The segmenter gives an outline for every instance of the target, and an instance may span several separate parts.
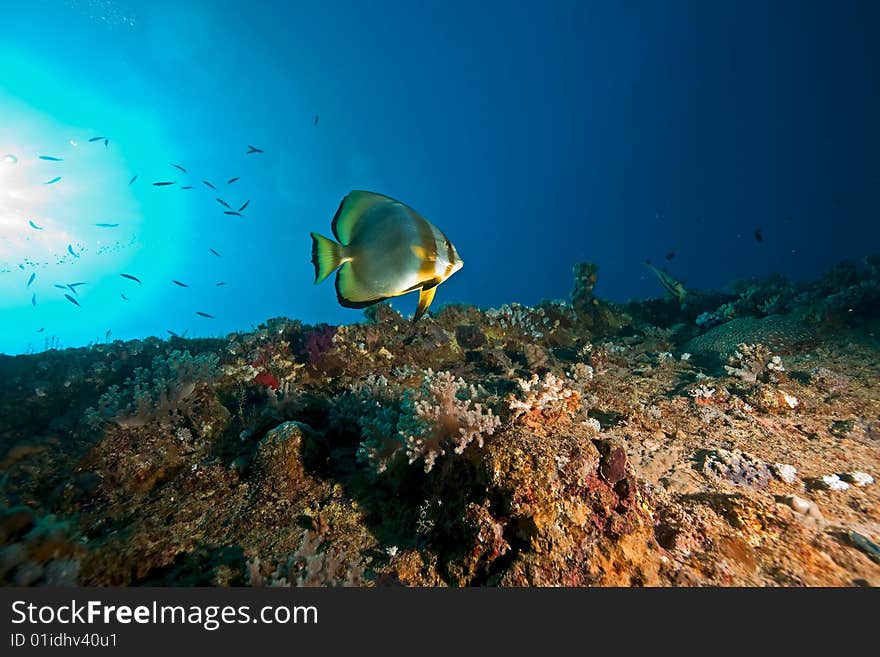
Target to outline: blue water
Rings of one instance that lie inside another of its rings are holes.
[[[662,288],[642,264],[649,257],[695,288],[721,287],[734,279],[782,273],[796,280],[814,279],[836,261],[880,250],[880,83],[880,4],[873,2],[582,2],[239,2],[62,0],[4,4],[0,51],[0,353],[152,335],[223,335],[283,314],[312,323],[360,321],[362,312],[339,307],[331,281],[314,287],[308,231],[325,232],[340,200],[351,189],[369,189],[404,200],[440,227],[456,245],[467,265],[439,288],[434,304],[465,302],[486,306],[569,297],[572,264],[585,260],[600,264],[598,296],[615,301],[662,295]],[[242,217],[224,215],[218,196],[236,209],[249,200]],[[72,304],[56,286],[81,281]],[[412,313],[416,296],[395,300],[396,308]],[[247,155],[249,143],[266,152]]]

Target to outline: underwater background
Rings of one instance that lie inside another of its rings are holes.
[[[251,2],[0,2],[0,586],[880,586],[880,228],[880,2]],[[412,288],[416,279],[424,315],[415,322],[416,293],[358,310],[341,306]],[[313,284],[347,257],[334,284]],[[309,235],[336,235],[343,247]]]
[[[280,315],[327,323],[358,321],[363,313],[339,307],[330,284],[313,286],[309,231],[326,232],[341,198],[352,189],[368,189],[397,198],[418,210],[451,238],[467,265],[440,287],[433,310],[453,301],[486,307],[569,298],[573,263],[586,260],[600,266],[599,295],[615,302],[661,295],[665,292],[643,262],[648,258],[690,288],[720,288],[733,280],[780,273],[796,281],[811,280],[845,257],[857,262],[878,244],[880,199],[879,6],[873,2],[428,2],[298,2],[39,0],[4,4],[0,63],[0,232],[0,350],[9,354],[152,335],[220,336]],[[415,309],[415,294],[394,301],[407,315]]]

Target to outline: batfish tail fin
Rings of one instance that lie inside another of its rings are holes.
[[[311,236],[313,240],[311,260],[315,267],[315,284],[319,284],[329,276],[345,261],[344,248],[342,245],[312,231]]]

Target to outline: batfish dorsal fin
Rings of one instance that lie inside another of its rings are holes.
[[[434,285],[428,288],[422,288],[419,298],[417,309],[413,318],[413,322],[417,321],[425,314],[432,302],[437,289],[437,285]]]
[[[353,190],[342,201],[332,221],[332,230],[338,241],[344,245],[349,244],[354,233],[358,222],[364,215],[368,211],[376,205],[387,203],[397,203],[394,199],[375,193],[359,190]]]

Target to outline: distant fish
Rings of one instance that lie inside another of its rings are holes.
[[[172,167],[176,168],[184,173],[187,173],[187,170],[183,167],[181,165],[175,164],[171,164]]]
[[[258,148],[251,145],[247,145],[249,149],[246,154],[259,153],[263,153],[264,151],[263,150]]]
[[[756,229],[753,234],[755,239],[759,243],[764,241],[764,238],[761,229]]]
[[[175,181],[162,181],[160,182],[155,182],[154,181],[153,186],[167,186],[175,184]]]
[[[206,180],[201,181],[207,186],[212,189],[216,189],[216,187],[208,181]]]
[[[55,287],[59,289],[66,290],[69,288],[65,285],[58,284],[54,284],[54,288]]]
[[[665,257],[667,261],[670,261],[675,258],[677,252],[673,251],[669,251],[671,252],[666,253]]]
[[[37,230],[43,230],[43,227],[38,226],[31,220],[29,220],[29,225],[33,228]]]
[[[216,198],[217,202],[229,209],[231,209],[231,206],[226,202],[220,198]]]
[[[142,284],[141,280],[136,277],[135,276],[123,273],[124,274],[119,274],[123,277],[136,282],[139,284]]]
[[[687,292],[682,283],[673,278],[670,274],[655,267],[650,261],[646,261],[646,265],[655,275],[670,295],[674,297],[679,301],[680,305],[684,305],[686,300]]]
[[[32,306],[34,306],[35,307],[37,305],[36,300],[36,293],[33,293],[32,298]]]
[[[241,178],[239,177],[232,177],[234,178],[230,178],[227,182],[227,184],[231,184],[239,180]]]
[[[107,139],[105,139],[104,142],[105,148],[107,148],[109,144],[109,140]]]
[[[199,316],[207,318],[214,318],[214,316],[200,311],[198,311],[195,313]]]
[[[228,284],[225,282],[218,282],[217,284],[216,282],[216,286],[224,286]]]
[[[335,284],[338,299],[341,305],[351,308],[363,308],[390,298],[419,290],[419,299],[413,322],[423,316],[433,301],[437,287],[462,267],[464,263],[450,240],[435,226],[407,205],[386,196],[356,189],[344,197],[332,221],[332,230],[339,243],[312,232],[312,262],[315,268],[315,284],[320,283],[338,269]]]
[[[75,257],[80,257],[74,251],[71,244],[68,244],[67,250],[71,255]]]
[[[60,178],[62,177],[58,176],[44,183],[44,184],[48,184],[47,185],[56,183],[62,179]]]
[[[136,173],[130,180],[128,184],[130,185],[134,183],[138,177],[138,176]]]
[[[93,142],[100,141],[106,138],[102,137],[104,136],[100,136],[98,137],[94,137],[89,139],[88,142]]]
[[[193,189],[193,186],[192,186],[186,185],[188,186],[183,186],[179,189],[185,190],[189,190]]]
[[[46,327],[42,327],[35,332],[40,333],[44,332],[45,328]]]
[[[314,118],[314,125],[317,126],[318,124],[319,118],[320,117],[316,114]]]
[[[32,273],[28,280],[26,287],[27,288],[29,288],[34,281],[36,277],[36,272]]]
[[[209,248],[209,251],[213,254],[218,257],[221,257],[219,253],[215,250],[213,248]]]
[[[853,544],[861,550],[876,563],[880,563],[880,547],[868,538],[867,537],[852,530],[849,533],[849,538]]]
[[[76,306],[81,307],[80,303],[74,298],[68,294],[65,294],[65,298]]]
[[[67,287],[75,292],[77,287],[87,284],[86,282],[77,282],[72,284],[68,284]]]
[[[249,204],[250,201],[248,199],[238,210],[238,212],[242,212],[246,209]]]
[[[94,224],[96,227],[109,228],[114,228],[119,226],[119,224],[117,223],[98,223]]]
[[[242,216],[240,212],[234,211],[225,211],[224,214],[229,215],[240,216],[238,217]]]
[[[52,161],[54,162],[63,161],[63,158],[59,158],[50,156],[40,155],[39,159],[47,161]]]
[[[124,300],[129,301],[130,299],[123,293],[121,293],[121,298]]]
[[[173,337],[178,338],[182,337],[181,336],[175,332],[169,329],[165,331],[169,334]]]
[[[67,284],[66,287],[68,289],[76,295],[78,296],[76,289],[69,284]]]
[[[172,280],[173,283],[181,287],[189,287],[189,285],[184,283],[177,280]]]

